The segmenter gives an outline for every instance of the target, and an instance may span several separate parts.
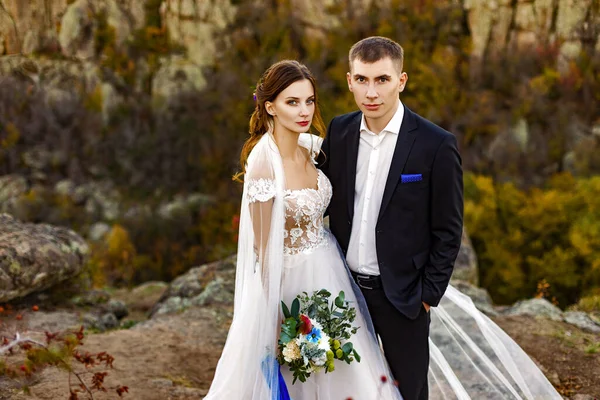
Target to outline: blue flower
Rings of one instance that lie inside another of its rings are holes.
[[[321,339],[321,334],[322,336],[321,330],[313,326],[312,330],[306,335],[306,337],[309,342],[316,343]]]

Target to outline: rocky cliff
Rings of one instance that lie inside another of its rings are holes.
[[[98,26],[91,15],[101,10],[107,12],[109,24],[115,28],[117,43],[126,40],[133,30],[144,25],[147,11],[158,10],[172,40],[185,47],[189,58],[197,65],[208,65],[219,50],[215,44],[215,36],[223,34],[228,24],[234,20],[241,1],[223,0],[115,0],[1,0],[0,5],[0,54],[35,53],[44,50],[61,50],[65,55],[81,58],[89,57],[93,47],[93,35]],[[544,43],[556,42],[563,57],[571,58],[584,48],[600,51],[600,5],[594,0],[461,0],[463,13],[472,37],[472,56],[480,58],[506,50],[522,49]],[[342,11],[367,9],[372,1],[335,0],[319,1],[291,0],[293,11],[308,31],[315,32],[326,30],[337,25],[337,15]],[[387,0],[388,7],[400,7],[403,3]],[[248,2],[268,0],[244,0]]]

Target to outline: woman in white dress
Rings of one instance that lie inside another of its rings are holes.
[[[257,86],[255,96],[256,106],[250,121],[250,137],[245,144],[241,156],[244,179],[244,188],[241,209],[233,321],[206,400],[284,400],[342,400],[401,399],[382,354],[363,298],[348,272],[344,259],[333,237],[324,227],[323,218],[332,194],[331,182],[314,165],[325,131],[318,107],[315,81],[309,70],[299,62],[286,60],[273,65],[264,73]],[[447,298],[432,314],[431,337],[438,340],[442,347],[431,342],[430,398],[449,399],[492,398],[505,399],[561,399],[550,384],[521,349],[492,322],[474,308],[469,299],[450,287]],[[362,360],[348,364],[337,362],[333,373],[313,373],[305,382],[292,384],[292,375],[285,366],[279,367],[276,359],[281,320],[281,300],[289,305],[295,297],[305,291],[310,294],[321,289],[337,294],[341,289],[358,312],[354,325],[361,327],[351,339]],[[319,136],[307,133],[312,125]],[[409,342],[397,346],[411,346]]]

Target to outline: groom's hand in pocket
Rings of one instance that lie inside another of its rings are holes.
[[[430,311],[430,305],[426,304],[428,303],[422,302],[423,305],[427,313],[428,312]]]

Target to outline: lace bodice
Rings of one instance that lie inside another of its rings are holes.
[[[319,246],[324,242],[325,232],[323,224],[323,216],[332,196],[332,189],[331,184],[327,177],[318,169],[317,189],[310,188],[295,190],[285,190],[285,216],[284,249],[284,254],[294,254],[307,252],[314,248]]]
[[[309,188],[294,190],[286,190],[284,193],[285,215],[284,242],[284,254],[288,255],[309,252],[313,249],[324,244],[326,235],[323,223],[323,216],[332,196],[332,187],[330,182],[323,172],[318,169],[317,189]],[[260,201],[265,202],[276,195],[275,185],[272,179],[253,179],[248,182],[247,194],[250,202]]]

